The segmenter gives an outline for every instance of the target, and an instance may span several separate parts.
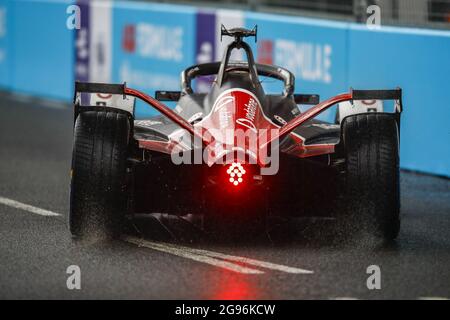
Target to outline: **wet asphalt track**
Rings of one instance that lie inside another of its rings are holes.
[[[237,242],[228,241],[214,242],[183,220],[164,217],[143,217],[135,224],[147,241],[140,246],[123,241],[102,245],[77,244],[72,241],[66,227],[71,146],[72,112],[68,106],[0,94],[0,201],[0,265],[0,298],[65,299],[94,298],[183,299],[324,299],[344,298],[375,299],[417,299],[423,297],[450,298],[450,180],[402,172],[402,213],[403,223],[400,237],[394,245],[376,250],[358,249],[331,244],[326,235],[327,225],[333,221],[295,221],[297,233],[280,226],[270,241],[267,237]],[[366,268],[370,265],[379,265],[382,273],[381,290],[368,290],[366,286]],[[81,269],[81,290],[68,290],[66,286],[66,267],[77,264]],[[60,216],[44,216],[18,208],[16,204],[5,205],[6,198],[61,214]],[[236,256],[257,259],[243,264]],[[205,249],[209,251],[193,251],[188,248]]]

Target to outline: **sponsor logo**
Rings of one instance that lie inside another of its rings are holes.
[[[263,40],[258,43],[257,58],[258,62],[264,64],[268,64],[272,65],[273,63],[273,41],[269,40]]]
[[[232,118],[232,114],[234,113],[235,100],[234,96],[224,95],[217,100],[213,109],[214,113],[218,113],[219,124],[219,128],[222,129],[230,127]]]
[[[255,124],[251,120],[243,118],[240,118],[236,120],[236,124],[237,123],[255,132],[257,131]]]
[[[136,48],[136,43],[135,38],[136,40],[135,31],[135,26],[133,25],[126,25],[123,30],[122,44],[122,48],[124,52],[134,53]]]
[[[129,86],[133,86],[138,87],[143,89],[141,90],[155,90],[152,88],[158,88],[161,90],[170,90],[178,86],[179,86],[179,78],[176,76],[172,76],[168,74],[157,73],[153,72],[147,72],[140,69],[134,69],[127,60],[120,67],[120,82],[126,81]]]
[[[250,97],[248,103],[243,106],[245,106],[244,110],[246,111],[245,118],[240,118],[236,120],[236,124],[237,123],[255,132],[257,131],[256,127],[254,122],[256,114],[257,106],[258,105],[256,101],[253,97]]]
[[[183,57],[182,46],[183,48],[183,31],[182,27],[170,27],[157,25],[146,23],[139,23],[135,25],[125,25],[122,35],[122,47],[125,52],[135,53],[144,58],[152,58],[161,60],[178,62],[182,61]]]
[[[332,54],[332,47],[328,44],[320,44],[305,42],[297,42],[285,39],[277,39],[275,42],[274,49],[275,63],[284,65],[289,70],[304,80],[313,82],[332,83],[332,77],[330,73],[330,69],[332,64],[331,58]],[[265,52],[263,57],[268,57],[272,54]],[[269,50],[270,46],[266,45],[265,50]]]
[[[330,72],[332,48],[330,44],[319,44],[304,42],[297,42],[285,39],[277,39],[274,41],[266,39],[258,42],[257,61],[264,64],[278,64],[283,65],[289,70],[300,77],[304,80],[317,82],[330,83],[332,79]]]

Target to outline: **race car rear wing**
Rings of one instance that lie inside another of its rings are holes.
[[[74,104],[76,100],[80,93],[91,93],[114,94],[120,94],[125,95],[126,83],[122,84],[114,84],[96,83],[92,83],[75,81],[75,85],[74,98]]]
[[[395,100],[395,111],[399,113],[403,112],[402,97],[402,89],[398,88],[391,90],[355,90],[351,89],[352,100]]]

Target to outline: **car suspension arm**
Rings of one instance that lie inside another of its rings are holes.
[[[174,122],[182,128],[188,131],[192,135],[200,138],[205,143],[201,135],[201,132],[197,132],[194,128],[194,126],[167,106],[154,98],[144,93],[132,88],[127,88],[125,84],[111,84],[99,83],[77,82],[75,84],[75,88],[74,103],[79,93],[83,92],[88,93],[118,94],[125,95],[123,96],[129,95],[141,99]]]
[[[313,118],[327,109],[336,104],[342,102],[352,100],[352,93],[345,93],[331,98],[320,103],[309,109],[290,121],[284,126],[279,130],[278,135],[274,136],[271,140],[272,141],[276,139],[281,139],[301,125],[305,122]]]
[[[398,107],[396,107],[396,111],[401,114],[402,110],[402,90],[399,88],[392,90],[352,90],[348,93],[341,94],[324,101],[314,106],[290,121],[279,130],[278,134],[274,135],[267,144],[269,144],[275,140],[283,138],[305,122],[311,119],[336,104],[344,101],[363,100],[396,100]]]
[[[174,122],[184,129],[185,129],[194,136],[196,134],[193,125],[186,120],[180,116],[167,106],[154,98],[146,94],[134,89],[128,88],[124,88],[124,94],[127,95],[133,96],[140,99],[144,101]]]

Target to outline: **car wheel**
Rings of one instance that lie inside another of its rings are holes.
[[[344,214],[346,225],[350,227],[350,232],[354,235],[362,232],[364,236],[371,236],[386,242],[397,238],[400,228],[400,215],[399,154],[399,139],[397,121],[389,114],[375,113],[373,114],[359,114],[346,117],[342,124],[342,135],[345,153],[345,173],[343,190],[344,194],[342,198],[344,207]]]
[[[77,238],[109,238],[117,236],[120,232],[123,217],[126,210],[127,199],[126,184],[126,160],[130,127],[129,120],[126,114],[112,111],[88,111],[78,114],[74,129],[74,140],[72,160],[69,226],[70,232]]]

